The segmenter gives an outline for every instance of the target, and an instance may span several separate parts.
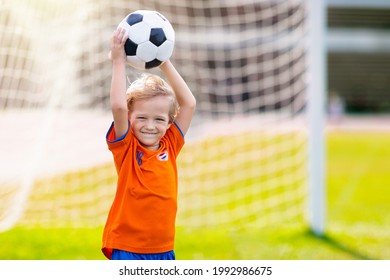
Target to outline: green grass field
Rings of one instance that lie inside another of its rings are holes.
[[[177,231],[175,251],[178,259],[268,259],[272,260],[285,259],[293,260],[320,259],[390,259],[390,144],[390,133],[366,133],[338,132],[327,134],[327,220],[325,236],[320,237],[314,236],[305,225],[300,224],[284,228],[250,228],[246,227],[222,228],[186,229],[179,227]],[[16,228],[0,234],[0,242],[2,246],[0,253],[0,259],[104,259],[100,251],[102,228],[74,229]]]

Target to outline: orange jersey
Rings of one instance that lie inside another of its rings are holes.
[[[118,249],[135,253],[160,253],[169,251],[174,249],[175,223],[177,207],[178,181],[176,159],[184,143],[183,135],[176,124],[172,124],[160,142],[159,150],[154,151],[144,148],[133,134],[130,128],[125,136],[119,139],[115,140],[114,126],[112,124],[106,136],[108,146],[113,155],[118,178],[116,194],[108,216],[103,235],[103,252],[107,258],[111,259],[112,249]]]

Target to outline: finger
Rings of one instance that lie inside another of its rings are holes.
[[[115,41],[118,35],[118,30],[114,30],[114,31],[111,38],[112,40],[111,39],[112,43],[115,43]]]
[[[118,36],[120,38],[120,42],[122,43],[127,40],[128,37],[126,37],[126,30],[124,28],[120,28],[120,30]]]
[[[128,35],[124,35],[122,39],[121,45],[124,45],[128,39],[130,37]]]
[[[117,36],[119,32],[119,30],[117,29],[113,31],[113,36],[112,34],[113,37],[117,37]]]
[[[125,32],[124,28],[118,27],[115,31],[115,36],[118,37],[122,37],[124,32]]]

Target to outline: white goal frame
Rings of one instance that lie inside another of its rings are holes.
[[[309,79],[307,93],[307,115],[309,130],[308,160],[309,170],[308,174],[309,178],[308,182],[309,186],[308,206],[309,208],[309,225],[313,233],[320,236],[324,234],[325,227],[326,211],[325,159],[325,124],[326,76],[326,42],[325,38],[326,24],[326,14],[327,6],[324,0],[318,0],[314,1],[306,1],[309,13],[307,12],[309,29],[308,48],[308,73]]]

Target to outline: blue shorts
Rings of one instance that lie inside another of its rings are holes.
[[[152,254],[143,254],[133,253],[121,250],[115,249],[113,249],[111,260],[175,260],[175,255],[173,250],[168,252]]]

